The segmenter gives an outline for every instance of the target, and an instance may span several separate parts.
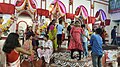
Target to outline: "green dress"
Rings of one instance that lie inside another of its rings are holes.
[[[57,42],[57,30],[55,26],[54,25],[54,29],[50,30],[49,31],[48,35],[50,40],[52,40],[53,44],[53,49],[56,50],[57,50],[58,45]],[[53,25],[52,24],[52,26],[53,26]]]

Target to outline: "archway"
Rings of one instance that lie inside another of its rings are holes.
[[[24,30],[24,34],[25,33],[28,26],[32,26],[33,22],[33,18],[34,14],[33,16],[29,11],[22,11],[18,13],[17,16],[18,20],[17,21],[16,30],[20,31],[18,30]]]
[[[17,30],[21,30],[26,31],[28,27],[28,25],[26,21],[19,21],[16,26],[18,26],[16,28]],[[20,26],[23,25],[25,26]],[[24,28],[23,29],[23,27],[24,27]]]

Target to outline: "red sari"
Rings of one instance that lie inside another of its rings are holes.
[[[10,53],[6,54],[7,63],[9,64],[9,67],[20,67],[20,58],[19,54],[16,50],[12,50]]]
[[[80,27],[72,27],[71,31],[70,32],[70,33],[72,37],[70,39],[70,43],[68,47],[69,50],[75,49],[78,50],[82,50],[83,51],[82,43],[81,38],[81,34],[83,34],[83,29]]]

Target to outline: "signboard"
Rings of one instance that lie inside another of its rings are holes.
[[[120,0],[109,0],[109,13],[113,13],[120,12]]]

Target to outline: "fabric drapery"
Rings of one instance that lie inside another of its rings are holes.
[[[15,12],[15,6],[11,4],[4,3],[0,3],[0,13],[5,14],[14,14]]]

